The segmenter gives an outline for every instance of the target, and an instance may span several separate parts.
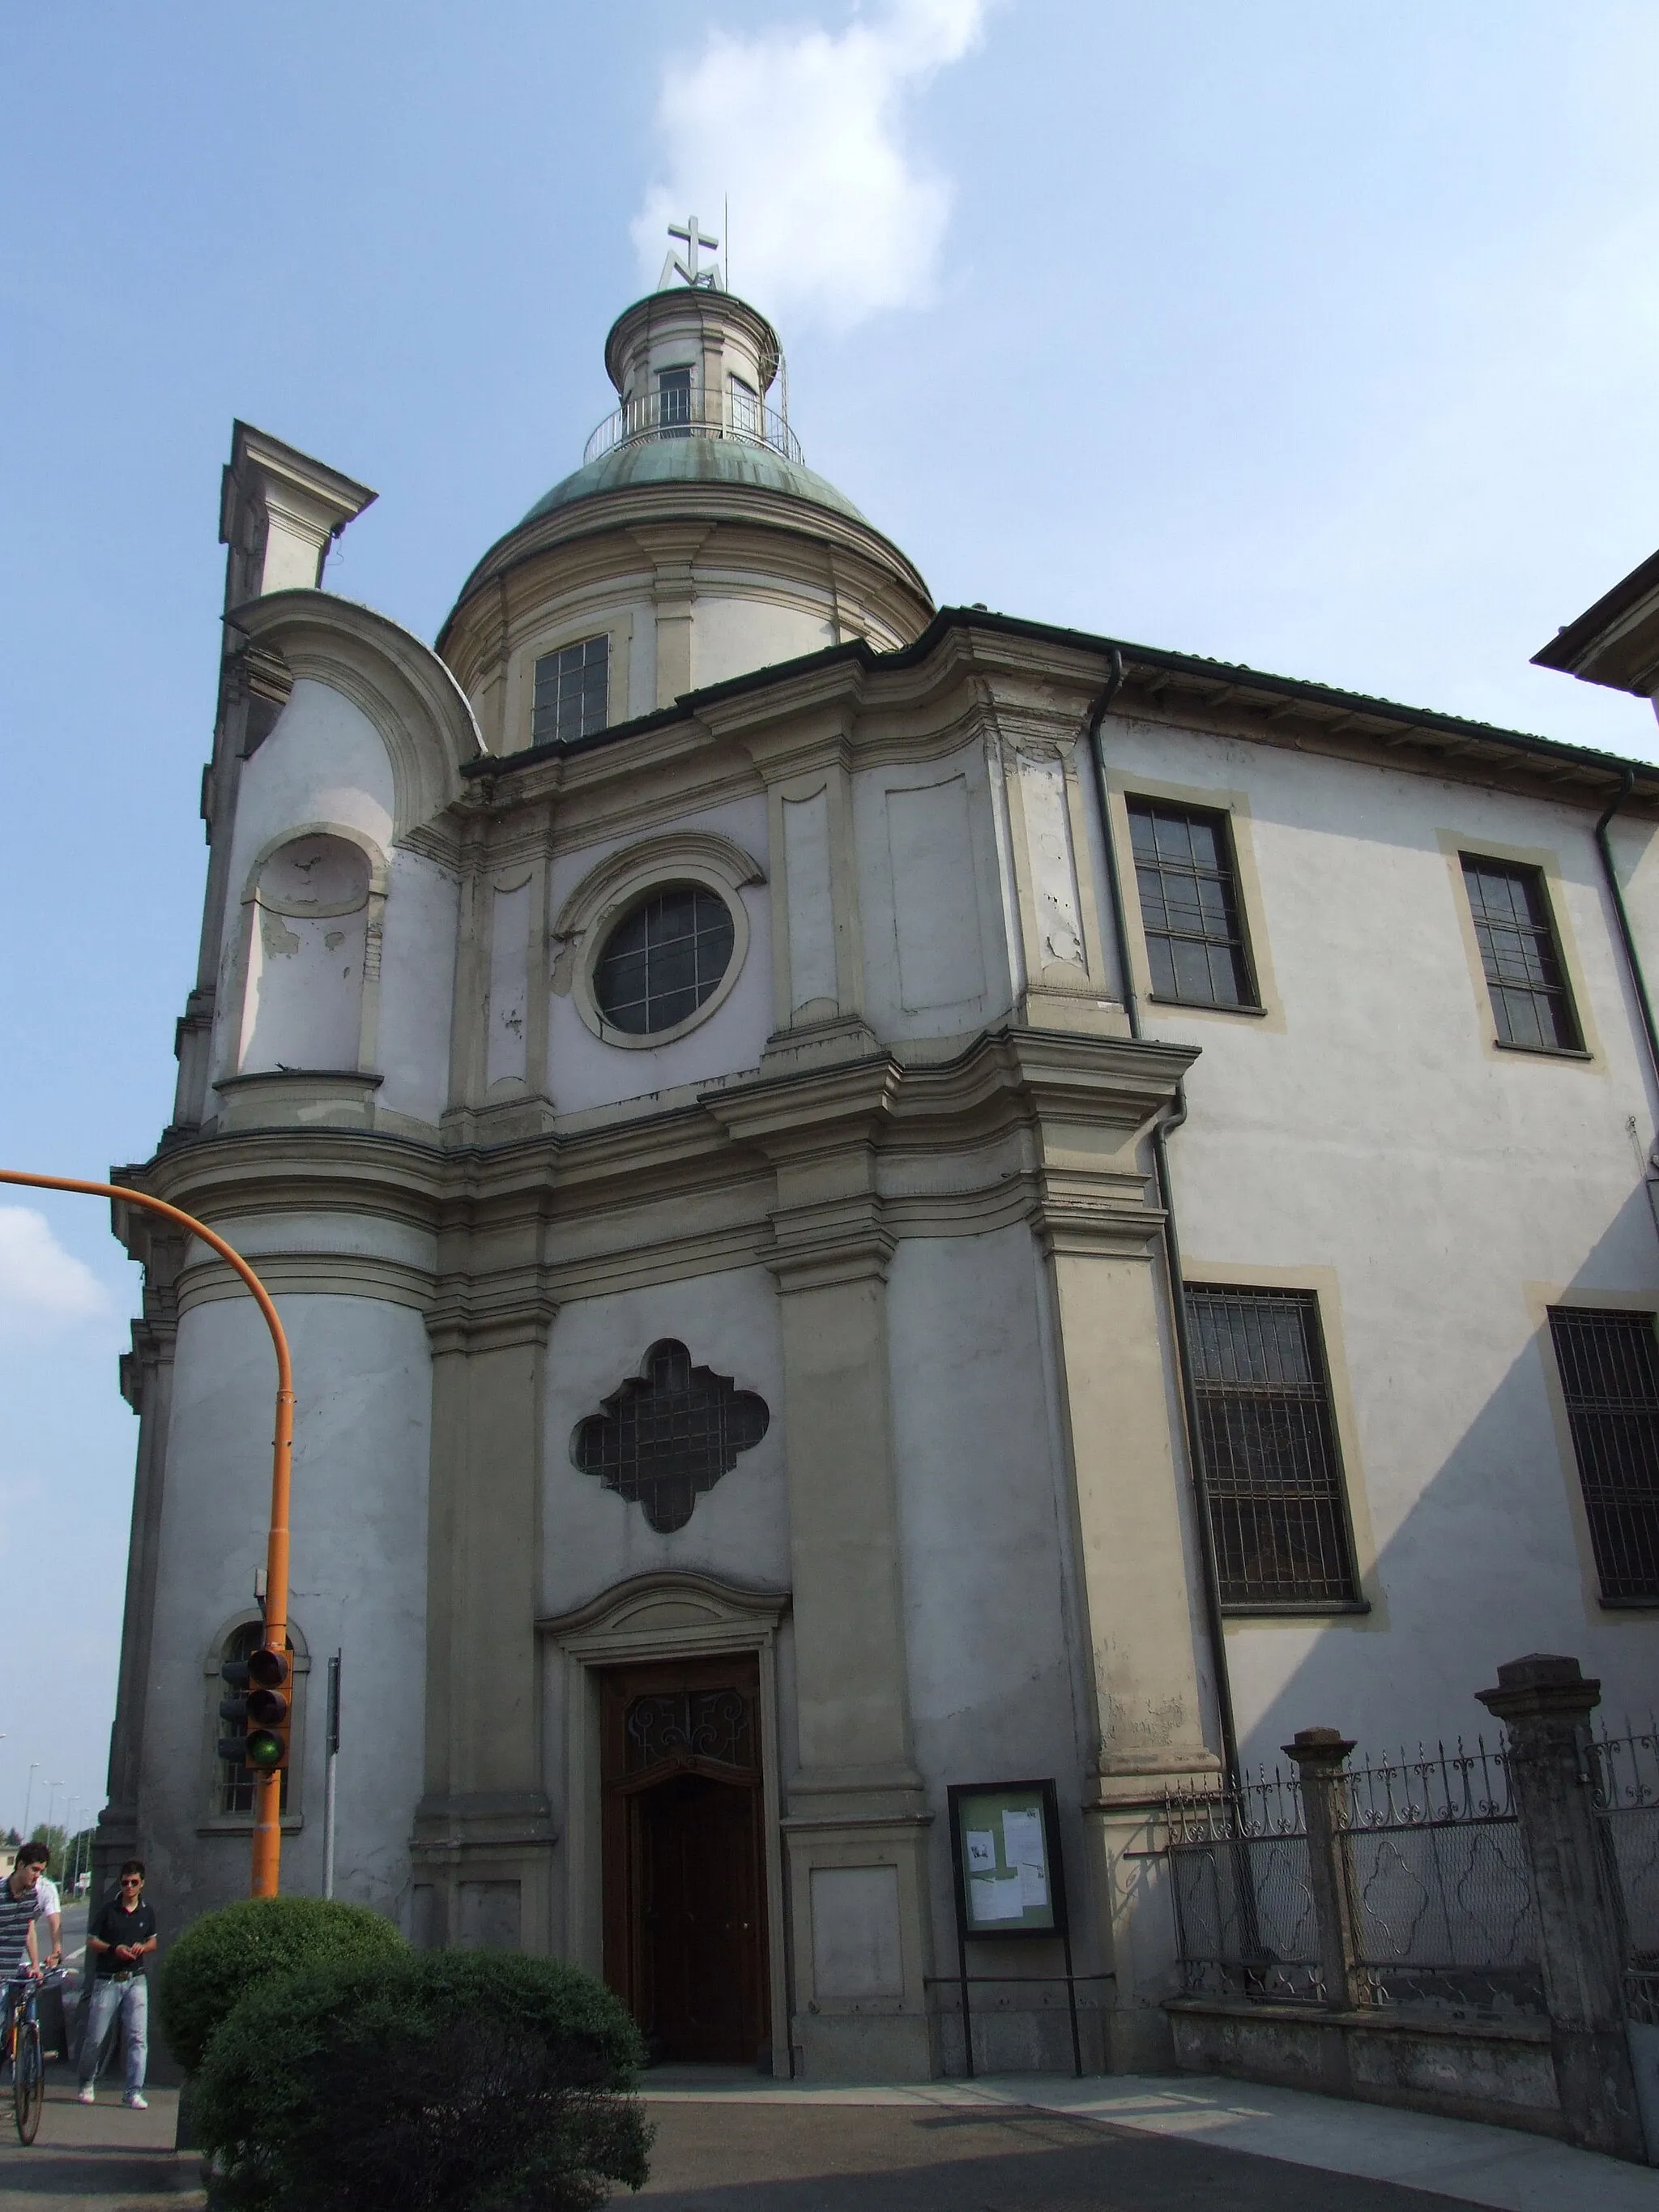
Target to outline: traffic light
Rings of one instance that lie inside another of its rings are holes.
[[[246,1659],[226,1662],[220,1672],[233,1693],[221,1701],[221,1717],[243,1725],[244,1733],[220,1739],[217,1748],[221,1759],[265,1776],[282,1771],[288,1764],[291,1717],[291,1661],[285,1653],[261,1645]]]

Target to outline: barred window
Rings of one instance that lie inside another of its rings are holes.
[[[1549,1317],[1604,1603],[1659,1603],[1659,1366],[1653,1316],[1648,1313],[1553,1307]]]
[[[1358,1595],[1316,1299],[1311,1292],[1188,1285],[1186,1294],[1206,1486],[1222,1603],[1231,1607],[1314,1607],[1353,1601]]]
[[[1544,1051],[1579,1049],[1583,1042],[1564,974],[1540,870],[1534,867],[1509,865],[1466,853],[1462,863],[1499,1042]]]
[[[672,1534],[689,1522],[698,1498],[732,1469],[739,1455],[762,1441],[769,1425],[769,1409],[758,1394],[738,1389],[733,1378],[692,1364],[687,1346],[675,1340],[663,1340],[648,1348],[642,1375],[628,1378],[602,1404],[602,1410],[579,1421],[570,1444],[573,1463],[629,1503],[640,1503],[653,1531]]]
[[[1159,997],[1192,1004],[1223,1006],[1253,1006],[1255,1001],[1242,921],[1226,816],[1130,796],[1127,808],[1152,990]]]
[[[609,713],[609,635],[601,634],[539,657],[535,664],[532,743],[567,742],[605,728]]]

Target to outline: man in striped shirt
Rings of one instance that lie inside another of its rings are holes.
[[[21,1845],[12,1874],[0,1887],[0,1981],[14,1979],[25,1967],[38,1967],[39,1953],[33,1924],[45,1911],[36,1887],[49,1855],[47,1845],[37,1841]]]

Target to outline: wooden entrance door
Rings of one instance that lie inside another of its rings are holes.
[[[656,2058],[754,2064],[769,2039],[757,1662],[751,1654],[735,1657],[613,1670],[602,1679],[605,1965],[606,1978],[629,2004]]]

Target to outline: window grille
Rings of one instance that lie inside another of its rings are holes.
[[[252,1771],[239,1765],[219,1761],[216,1810],[222,1814],[252,1814],[254,1810],[257,1778]],[[264,1644],[264,1623],[256,1620],[240,1625],[226,1640],[222,1655],[223,1663],[245,1661]],[[216,1718],[215,1737],[246,1735],[246,1717],[240,1724],[225,1717]],[[286,1766],[281,1772],[279,1809],[283,1814],[288,1810],[289,1773]],[[228,1694],[222,1677],[216,1677],[211,1690],[215,1715],[218,1715],[220,1701]],[[289,1693],[295,1704],[295,1720],[297,1724],[297,1670],[291,1677]],[[299,1757],[298,1735],[290,1730],[290,1758]],[[293,1646],[290,1640],[284,1646],[292,1658]]]
[[[1553,1307],[1550,1322],[1604,1602],[1659,1603],[1659,1366],[1653,1317],[1648,1313]]]
[[[1152,989],[1161,998],[1199,1005],[1246,1007],[1255,1004],[1225,816],[1131,796],[1127,807]]]
[[[659,376],[659,427],[666,435],[690,435],[692,370],[688,367],[664,370]]]
[[[1188,1285],[1186,1295],[1206,1494],[1222,1603],[1235,1607],[1313,1606],[1354,1601],[1358,1595],[1315,1296],[1310,1292]]]
[[[603,1404],[603,1411],[579,1422],[571,1446],[574,1464],[630,1503],[641,1503],[651,1528],[669,1534],[689,1522],[697,1498],[733,1468],[739,1454],[762,1441],[769,1425],[769,1409],[759,1395],[737,1389],[732,1378],[691,1364],[686,1346],[670,1339],[653,1345],[647,1354],[643,1376],[628,1378]]]
[[[733,1687],[704,1691],[667,1692],[636,1698],[628,1708],[625,1728],[626,1767],[629,1772],[647,1771],[655,1765],[699,1759],[750,1770],[755,1764],[750,1701]]]
[[[733,918],[724,900],[712,891],[692,886],[679,886],[653,894],[636,906],[611,933],[593,973],[593,997],[604,1019],[630,1035],[653,1034],[684,1022],[715,991],[731,963],[734,942]]]
[[[1499,1042],[1534,1049],[1577,1050],[1582,1042],[1552,924],[1541,873],[1537,868],[1509,865],[1464,854],[1462,863]]]
[[[591,637],[538,658],[535,664],[532,743],[568,742],[605,728],[609,716],[609,635]]]

